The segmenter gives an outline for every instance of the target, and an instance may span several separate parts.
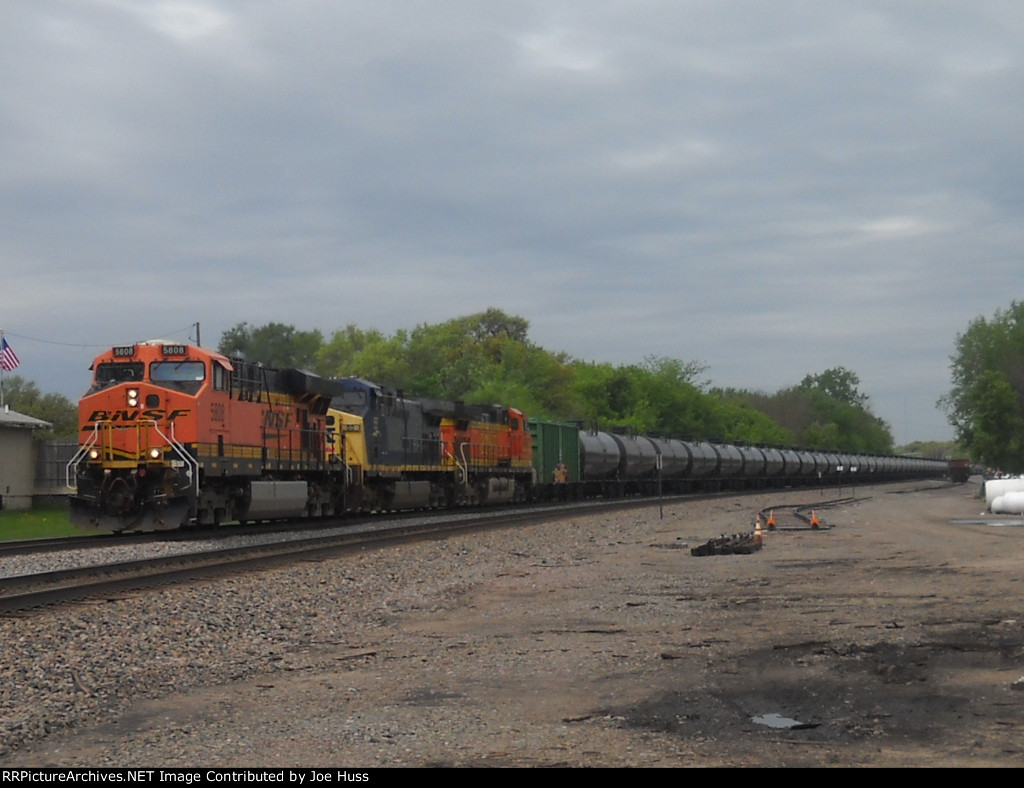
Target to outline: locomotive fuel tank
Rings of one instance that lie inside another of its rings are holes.
[[[237,518],[242,521],[301,517],[305,514],[308,500],[308,484],[303,481],[251,481],[249,485],[249,494],[246,501],[237,511]]]

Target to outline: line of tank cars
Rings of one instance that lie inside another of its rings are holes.
[[[94,359],[92,385],[79,402],[80,448],[68,466],[72,522],[86,530],[164,530],[232,522],[335,516],[348,513],[574,498],[896,480],[943,476],[948,468],[945,462],[893,456],[856,455],[692,441],[583,429],[575,423],[530,419],[516,408],[407,397],[402,391],[355,378],[327,379],[296,369],[275,369],[196,346],[156,340],[115,347]]]

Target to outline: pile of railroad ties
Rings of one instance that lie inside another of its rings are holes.
[[[762,526],[763,517],[761,513],[757,513],[755,521],[755,527],[753,531],[720,536],[691,549],[691,556],[701,556],[742,554],[750,554],[761,550],[763,546],[763,530],[775,530],[776,526],[774,511],[769,514],[766,524]],[[812,511],[809,526],[813,531],[821,527],[816,511]]]

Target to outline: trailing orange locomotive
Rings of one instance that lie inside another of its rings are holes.
[[[92,385],[79,402],[80,449],[67,467],[77,489],[70,502],[74,525],[100,530],[162,530],[224,522],[333,515],[348,512],[527,499],[532,481],[531,444],[523,413],[499,406],[471,406],[454,402],[405,399],[400,392],[356,379],[329,380],[295,369],[277,370],[191,345],[148,341],[114,348],[94,359]]]

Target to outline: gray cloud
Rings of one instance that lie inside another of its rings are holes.
[[[282,322],[329,333],[350,323],[387,332],[497,307],[529,319],[534,342],[588,360],[631,364],[651,355],[703,361],[714,384],[772,391],[832,366],[847,366],[900,441],[952,435],[934,401],[949,389],[949,360],[957,333],[1014,300],[1024,202],[1019,153],[1022,16],[1003,2],[675,2],[349,3],[99,0],[75,3],[14,1],[0,33],[0,127],[6,152],[0,161],[1,326],[23,360],[19,373],[70,397],[82,392],[91,355],[105,345],[202,326],[204,344],[238,322]]]

